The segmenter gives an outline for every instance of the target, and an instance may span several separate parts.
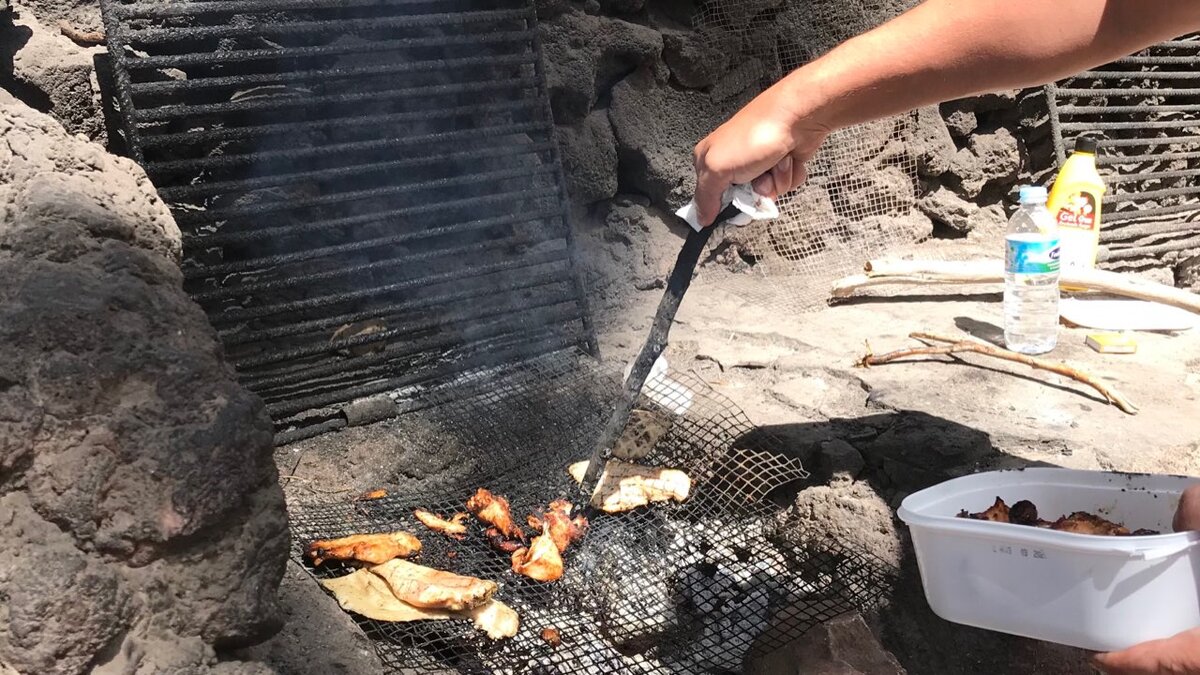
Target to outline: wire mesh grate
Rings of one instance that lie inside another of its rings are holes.
[[[657,504],[624,514],[596,514],[584,539],[567,550],[565,577],[547,585],[513,574],[508,557],[490,549],[475,522],[465,541],[455,541],[428,531],[412,517],[415,507],[446,515],[463,511],[465,500],[480,486],[509,499],[515,519],[544,508],[551,499],[576,497],[577,488],[565,467],[587,457],[619,389],[619,380],[580,352],[561,352],[520,364],[488,371],[439,389],[420,413],[440,434],[430,449],[471,464],[426,496],[397,493],[380,500],[292,505],[292,524],[296,558],[308,541],[363,532],[403,529],[418,535],[424,545],[414,562],[499,582],[497,598],[519,612],[522,628],[511,640],[490,641],[464,620],[390,623],[358,619],[389,667],[398,672],[527,673],[738,673],[746,661],[787,644],[814,625],[850,610],[870,607],[888,592],[892,577],[878,561],[863,553],[813,549],[788,539],[775,517],[782,508],[774,500],[808,474],[779,441],[757,431],[738,409],[691,374],[671,373],[650,382],[637,407],[662,421],[651,435],[653,446],[641,463],[685,470],[693,480],[693,495],[681,504]],[[561,634],[561,645],[553,646],[541,636],[547,627]],[[321,568],[312,571],[318,578],[345,573]]]
[[[167,3],[106,0],[102,3],[126,145],[167,200],[184,235],[185,288],[206,311],[243,383],[262,397],[277,422],[404,386],[442,380],[456,373],[580,344],[594,351],[594,338],[575,268],[564,183],[555,145],[533,6],[531,0],[189,0]]]
[[[908,151],[915,129],[915,115],[908,114],[850,127],[831,134],[808,166],[808,184],[780,200],[781,217],[763,226],[748,227],[726,238],[735,241],[742,259],[751,261],[749,270],[741,269],[720,284],[757,303],[795,310],[817,309],[826,303],[833,280],[861,271],[862,264],[871,257],[896,252],[930,237],[933,225],[914,208],[917,200],[917,157]],[[711,0],[700,5],[694,24],[740,61],[765,64],[759,69],[747,69],[760,79],[742,84],[764,89],[785,74],[824,54],[841,42],[870,29],[900,9],[865,0],[804,2],[798,0],[770,3]]]
[[[1200,70],[1200,39],[1193,35],[1156,45],[1135,54],[1046,87],[1054,144],[1059,167],[1070,152],[1070,141],[1083,134],[1098,138],[1099,156],[1097,161],[1108,187],[1102,220],[1100,260],[1110,265],[1169,262],[1189,251],[1200,250],[1199,227],[1193,222],[1200,211],[1200,189],[1193,180],[1200,175]]]

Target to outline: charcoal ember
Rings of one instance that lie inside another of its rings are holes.
[[[670,593],[668,585],[657,578],[650,582],[635,582],[622,585],[622,594],[614,598],[601,616],[601,634],[621,651],[628,654],[644,652],[651,648],[666,634],[678,627],[679,617],[675,601]]]
[[[706,672],[741,672],[744,658],[758,635],[768,628],[771,615],[770,594],[763,588],[728,602],[720,611],[709,616],[703,629],[688,651],[665,656],[662,660],[671,672],[701,673]]]

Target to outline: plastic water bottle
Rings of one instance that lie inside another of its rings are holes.
[[[1046,207],[1047,191],[1044,187],[1024,186],[1020,188],[1020,206],[1007,225],[1006,242],[1004,308],[1004,330],[1006,345],[1010,350],[1026,354],[1042,354],[1050,351],[1056,346],[1059,317],[1059,239],[1054,219]]]

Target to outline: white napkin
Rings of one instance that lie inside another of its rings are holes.
[[[653,365],[644,385],[642,392],[655,402],[677,415],[684,415],[692,404],[694,394],[688,387],[668,377],[667,373],[669,366],[665,357],[661,354]],[[630,363],[625,369],[623,377],[628,378],[634,363]]]
[[[773,199],[756,194],[750,184],[738,184],[726,189],[722,196],[722,210],[732,202],[741,213],[725,222],[737,226],[742,226],[754,221],[779,218],[780,213]],[[698,219],[696,203],[694,199],[677,211],[676,215],[688,222],[691,227],[697,231],[702,229]]]

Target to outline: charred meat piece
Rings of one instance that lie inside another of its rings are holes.
[[[495,527],[485,529],[485,536],[489,544],[493,549],[506,554],[510,554],[524,547],[523,541],[508,538]]]
[[[1012,505],[1009,511],[1009,522],[1023,525],[1036,526],[1041,522],[1039,518],[1036,506],[1030,500],[1021,500]]]
[[[560,645],[562,641],[560,632],[558,629],[551,627],[546,627],[541,630],[540,635],[545,642],[552,647],[556,647]]]
[[[564,500],[559,499],[551,502],[548,509],[542,516],[530,515],[527,520],[529,525],[538,530],[544,530],[548,528],[549,533],[560,553],[565,551],[570,544],[582,537],[588,526],[588,521],[582,514],[572,519],[570,515],[574,508],[572,504]]]
[[[509,504],[505,498],[498,496],[483,488],[479,488],[473,496],[466,503],[467,509],[482,521],[495,528],[507,538],[525,541],[526,533],[513,521]]]
[[[306,556],[310,558],[315,566],[319,566],[328,560],[351,561],[378,565],[397,558],[409,557],[421,551],[421,543],[416,537],[409,533],[397,531],[371,534],[358,534],[335,539],[313,541],[306,548]]]
[[[1123,526],[1087,512],[1074,512],[1068,516],[1061,517],[1051,525],[1051,529],[1061,531],[1085,534],[1112,536],[1128,536],[1131,532]]]
[[[458,540],[463,540],[467,530],[464,522],[469,516],[465,513],[457,513],[448,520],[444,519],[439,516],[428,511],[418,509],[414,511],[414,517],[431,530],[441,533]]]
[[[998,496],[992,506],[982,512],[976,513],[969,513],[965,509],[960,512],[957,517],[1006,523],[1010,522],[1010,510],[1006,503]]]
[[[549,528],[547,525],[541,535],[534,537],[529,547],[519,549],[512,554],[512,571],[538,581],[547,582],[557,581],[562,576],[564,569],[563,561],[560,553],[549,533]]]

